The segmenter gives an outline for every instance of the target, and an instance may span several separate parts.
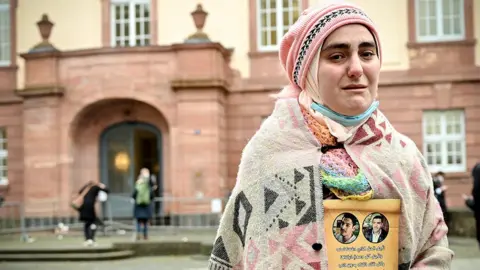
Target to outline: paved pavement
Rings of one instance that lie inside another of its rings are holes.
[[[170,256],[168,257],[144,257],[113,261],[87,262],[18,262],[0,263],[0,270],[28,270],[32,269],[41,270],[128,270],[141,268],[141,270],[156,270],[160,269],[185,270],[206,270],[207,260],[206,256],[180,256],[178,257]],[[475,270],[480,269],[480,250],[474,239],[456,238],[450,237],[450,245],[456,254],[452,267],[453,270]],[[56,248],[60,247],[71,248],[81,246],[81,239],[74,237],[67,238],[63,240],[57,240],[50,237],[39,237],[36,242],[28,244],[19,242],[17,238],[0,238],[0,248]],[[211,242],[212,236],[208,234],[197,233],[193,234],[161,235],[151,238],[151,241],[180,240]],[[113,241],[128,241],[131,237],[121,236],[103,237],[99,238],[99,247],[109,247]]]
[[[126,260],[116,261],[88,262],[58,262],[52,263],[48,262],[34,263],[0,263],[0,269],[5,270],[66,270],[64,269],[73,270],[133,270],[137,269],[146,270],[157,270],[161,269],[170,270],[207,270],[206,263],[206,258],[184,257],[151,257],[135,258]],[[475,270],[479,269],[480,262],[479,258],[475,259],[471,258],[465,259],[458,258],[453,261],[452,270]]]
[[[39,248],[46,249],[65,248],[69,249],[74,248],[83,248],[83,240],[81,236],[67,236],[60,240],[56,239],[53,235],[34,235],[31,237],[35,240],[31,243],[27,243],[19,241],[19,237],[14,237],[10,236],[6,237],[0,237],[0,250],[7,249],[35,249]],[[173,234],[169,233],[161,234],[150,234],[148,242],[181,242],[185,241],[206,243],[207,244],[212,244],[215,236],[210,232],[203,232],[190,233],[179,233]],[[123,235],[103,236],[97,237],[98,248],[107,248],[112,246],[112,243],[119,242],[130,242],[133,238],[131,234],[127,235]]]
[[[5,270],[66,270],[64,269],[73,270],[151,270],[157,270],[161,269],[170,270],[207,270],[206,264],[206,259],[200,260],[193,257],[151,257],[135,258],[126,260],[114,261],[86,262],[60,262],[22,263],[0,263],[0,269]]]

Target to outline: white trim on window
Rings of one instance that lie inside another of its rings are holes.
[[[0,128],[0,185],[4,185],[8,184],[8,154],[7,139],[7,135],[6,128]]]
[[[256,2],[257,36],[257,45],[258,51],[274,51],[278,50],[278,46],[281,39],[289,28],[298,18],[301,11],[301,0],[274,0],[275,7],[271,7],[272,0],[257,0]],[[265,44],[263,43],[262,35],[264,31],[267,32]],[[266,15],[265,25],[262,24],[262,15]],[[283,6],[284,1],[288,1],[288,6]],[[288,14],[288,18],[284,18],[284,13]],[[275,40],[272,40],[272,32],[276,33],[273,36]],[[272,27],[272,20],[274,20],[275,25]],[[264,8],[261,8],[263,4]]]
[[[416,37],[418,42],[456,41],[457,40],[461,40],[465,38],[464,2],[463,0],[416,0],[415,5]],[[445,16],[444,2],[447,3],[449,14]],[[421,14],[422,8],[421,6],[425,7],[425,12],[426,10],[429,16],[423,16],[426,14]],[[426,33],[422,33],[422,23],[426,23],[424,25]],[[447,34],[447,25],[451,32]]]
[[[11,35],[10,31],[11,27],[10,16],[10,7],[9,0],[0,0],[0,66],[9,66],[11,63]]]
[[[110,9],[111,19],[110,17],[111,28],[111,47],[124,46],[140,46],[149,45],[151,41],[151,29],[150,25],[151,17],[151,4],[150,0],[111,0]],[[119,18],[117,18],[117,13],[120,13]],[[119,33],[117,33],[117,25],[118,27]]]
[[[423,115],[423,151],[425,158],[430,170],[433,172],[443,171],[444,172],[466,172],[466,153],[465,130],[465,116],[463,110],[435,110],[433,111],[425,111]]]

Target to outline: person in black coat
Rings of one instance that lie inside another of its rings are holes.
[[[474,212],[474,214],[476,222],[476,233],[477,241],[480,248],[480,163],[477,163],[474,167],[472,171],[473,183],[472,196],[473,198],[472,207],[471,207]]]
[[[467,207],[474,212],[474,214],[476,225],[476,238],[480,249],[480,192],[480,162],[474,166],[472,170],[473,186],[472,190],[471,195],[462,194],[462,196],[465,201]]]
[[[449,225],[448,211],[446,201],[446,196],[445,192],[447,188],[445,184],[445,175],[444,173],[440,171],[433,176],[432,181],[433,179],[434,194],[441,207],[445,222]]]
[[[79,192],[80,195],[86,188],[89,191],[84,195],[83,199],[83,203],[79,209],[79,219],[84,222],[84,227],[85,245],[93,245],[95,242],[95,234],[96,226],[95,222],[97,219],[95,208],[97,197],[100,191],[109,192],[105,185],[102,183],[88,182]]]

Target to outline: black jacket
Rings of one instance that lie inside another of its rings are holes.
[[[92,186],[86,185],[78,192],[81,193],[85,188],[89,188],[89,191],[85,194],[83,203],[81,207],[79,208],[80,218],[81,221],[91,221],[91,222],[95,221],[96,217],[95,208],[95,204],[98,194],[101,190],[108,193],[108,189],[103,189],[101,188],[97,185]]]
[[[371,242],[372,242],[373,238],[373,229],[369,229],[365,231],[364,235],[367,240]],[[382,229],[377,243],[379,243],[383,241],[387,236],[388,233],[384,230]]]
[[[477,202],[480,202],[480,163],[477,163],[473,169],[472,171],[473,183],[472,195],[473,197],[473,202],[471,202],[471,208],[478,214],[480,214],[480,203]]]

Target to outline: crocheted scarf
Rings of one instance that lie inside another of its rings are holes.
[[[395,130],[379,110],[375,111],[365,123],[355,128],[347,139],[341,142],[352,163],[345,156],[333,155],[329,158],[321,151],[323,147],[308,128],[297,99],[279,99],[271,116],[264,121],[262,125],[243,150],[235,187],[224,211],[209,262],[209,269],[329,269],[326,248],[318,249],[318,244],[327,245],[325,241],[323,198],[323,183],[329,182],[338,195],[347,197],[367,190],[363,184],[350,188],[336,184],[328,179],[348,177],[362,183],[360,174],[364,174],[373,193],[373,199],[401,199],[401,212],[399,228],[399,269],[449,269],[453,253],[448,247],[447,230],[441,210],[433,194],[432,180],[422,156],[413,142]],[[337,163],[345,165],[342,170],[332,166]],[[327,159],[330,165],[323,164]]]
[[[338,198],[344,200],[348,199],[361,200],[366,200],[371,199],[373,195],[373,191],[368,182],[365,175],[353,161],[343,146],[337,147],[339,144],[334,136],[330,134],[328,127],[315,119],[307,110],[300,106],[302,114],[309,129],[320,143],[323,147],[324,155],[322,155],[319,165],[322,182],[325,187],[323,197],[325,199]],[[331,148],[335,148],[328,151],[326,151]],[[330,193],[333,193],[333,197]]]

